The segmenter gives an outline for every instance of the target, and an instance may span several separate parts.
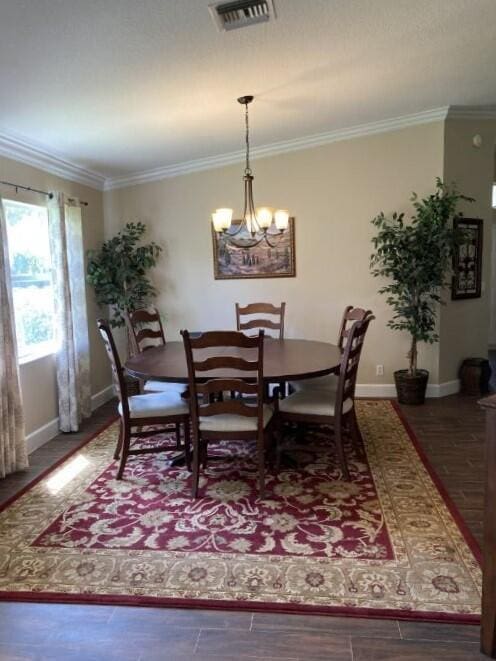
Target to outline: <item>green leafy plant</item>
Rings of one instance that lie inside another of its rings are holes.
[[[435,329],[438,306],[441,302],[441,291],[448,283],[454,248],[461,239],[460,233],[453,229],[451,219],[464,215],[456,210],[460,201],[473,201],[473,199],[459,193],[455,186],[447,186],[437,177],[435,193],[421,200],[414,192],[411,199],[415,211],[409,224],[405,222],[404,213],[394,213],[389,219],[382,212],[371,221],[378,231],[372,242],[375,250],[370,259],[370,267],[373,276],[387,278],[392,282],[381,287],[379,293],[387,295],[386,301],[393,309],[393,317],[387,325],[394,330],[407,331],[412,338],[408,354],[410,375],[417,375],[418,342],[434,343],[439,339]]]
[[[114,327],[119,327],[125,325],[124,311],[128,309],[134,309],[148,305],[156,295],[156,291],[148,276],[148,271],[155,266],[162,248],[153,242],[140,246],[143,237],[146,232],[146,226],[141,222],[129,223],[114,237],[104,242],[100,250],[94,251],[88,251],[87,281],[94,287],[97,301],[100,306],[108,305],[111,309],[110,324]]]

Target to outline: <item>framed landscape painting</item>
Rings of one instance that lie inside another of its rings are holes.
[[[292,277],[296,276],[295,261],[295,243],[294,218],[290,218],[287,230],[281,233],[274,228],[269,229],[268,234],[269,243],[264,240],[254,247],[243,247],[243,240],[248,242],[250,238],[249,234],[243,239],[242,232],[237,235],[236,240],[242,247],[233,246],[228,240],[229,233],[235,232],[241,221],[233,221],[231,230],[219,235],[212,227],[214,270],[215,279],[236,279],[253,278]]]
[[[473,219],[461,217],[454,220],[454,227],[462,232],[463,236],[462,240],[455,250],[453,261],[452,299],[456,300],[458,299],[477,298],[481,296],[482,250],[483,222],[481,219]]]

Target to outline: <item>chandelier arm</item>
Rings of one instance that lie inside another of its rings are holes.
[[[256,232],[261,237],[248,242],[239,243],[229,237],[235,237],[239,233],[240,229],[239,229],[234,233],[228,235],[229,239],[228,240],[230,244],[238,248],[244,249],[253,248],[257,246],[264,241],[265,241],[270,248],[277,248],[279,243],[272,243],[268,237],[273,237],[277,240],[282,239],[282,233],[275,235],[271,235],[266,232]]]
[[[279,242],[277,243],[273,243],[269,240],[269,236],[274,237],[277,239],[281,239],[282,237],[282,233],[275,235],[269,235],[268,232],[265,232],[264,237],[267,244],[270,248],[277,248],[279,244]]]
[[[249,120],[248,107],[248,103],[245,103],[245,135],[246,155],[245,174],[251,174],[250,159],[250,155],[249,132]]]
[[[230,245],[242,249],[248,249],[253,248],[257,246],[264,240],[265,236],[263,235],[258,239],[254,239],[249,242],[238,243],[238,242],[232,240],[230,241]],[[272,246],[270,247],[274,247],[276,246]]]
[[[244,205],[242,218],[241,222],[241,226],[245,226],[247,231],[249,231],[248,223],[247,219],[247,215],[250,211],[249,206],[249,186],[250,178],[249,180],[250,175],[245,174],[244,181]]]
[[[230,244],[238,248],[244,249],[253,248],[257,246],[264,241],[271,248],[278,248],[278,247],[283,236],[283,232],[276,234],[270,234],[265,231],[258,231],[250,242],[246,241],[242,243],[238,243],[236,240],[228,239]],[[239,229],[236,233],[230,234],[227,236],[234,237],[240,231]],[[276,241],[271,243],[271,238]]]
[[[234,231],[225,231],[225,236],[230,237],[236,236],[238,234],[242,231],[244,223],[243,224],[243,220],[239,225],[237,229]],[[232,223],[231,226],[232,228]]]
[[[246,182],[245,193],[245,198],[247,198],[248,213],[250,218],[250,225],[252,234],[256,233],[263,232],[263,231],[258,222],[257,215],[256,217],[255,207],[253,199],[253,190],[252,185],[253,179],[252,175]]]

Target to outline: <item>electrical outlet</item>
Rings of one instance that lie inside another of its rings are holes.
[[[382,364],[378,364],[377,366],[376,364],[376,375],[379,376],[383,376],[384,374],[384,367]]]

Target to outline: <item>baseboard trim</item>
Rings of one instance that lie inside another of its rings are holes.
[[[110,385],[91,396],[91,407],[92,411],[94,411],[101,406],[114,397],[114,390],[113,385]]]
[[[355,393],[357,397],[370,398],[392,398],[396,397],[396,389],[394,384],[357,384]]]
[[[32,432],[26,436],[27,450],[29,455],[30,454],[56,436],[59,432],[59,419],[57,417]],[[356,396],[361,397],[392,398],[396,397],[396,390],[394,384],[357,384],[356,389]],[[428,384],[426,395],[429,398],[438,398],[458,393],[460,389],[460,384],[459,380],[454,380],[438,384]],[[102,405],[114,397],[113,385],[110,385],[91,396],[91,408],[93,412]]]
[[[30,433],[26,436],[27,452],[30,454],[48,442],[59,433],[59,418],[57,417]],[[92,412],[114,397],[114,393],[113,386],[111,385],[91,396],[91,408]]]
[[[460,381],[457,379],[454,380],[437,384],[428,385],[427,390],[426,396],[430,398],[436,398],[443,397],[454,394],[458,393],[460,390]]]
[[[32,432],[26,436],[27,452],[30,454],[45,444],[57,435],[59,431],[59,418],[57,417]]]
[[[356,395],[359,397],[365,397],[392,398],[396,397],[396,389],[394,384],[357,384],[356,389]],[[438,384],[428,384],[426,393],[426,397],[431,398],[438,398],[458,393],[460,389],[460,381],[458,379]]]

